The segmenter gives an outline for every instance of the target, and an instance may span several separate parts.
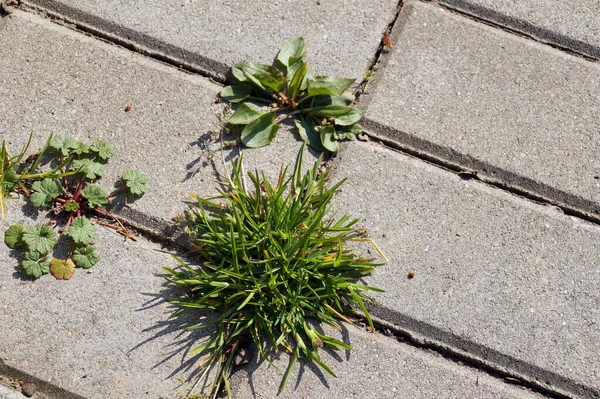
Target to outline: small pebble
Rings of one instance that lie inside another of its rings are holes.
[[[33,383],[24,383],[21,388],[23,394],[28,397],[32,397],[37,391],[37,386]]]

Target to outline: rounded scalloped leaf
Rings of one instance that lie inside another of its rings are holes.
[[[36,279],[40,278],[43,275],[49,273],[50,262],[46,256],[40,259],[37,253],[33,254],[27,252],[24,259],[21,264],[26,275]]]
[[[52,228],[41,223],[40,223],[35,226],[30,226],[26,227],[23,233],[23,240],[26,244],[29,250],[38,252],[42,254],[45,254],[51,251],[58,240],[57,239],[56,234]]]
[[[73,261],[77,267],[81,267],[85,269],[89,269],[99,261],[99,256],[94,246],[89,246],[85,247],[80,247],[75,249],[72,258]]]
[[[91,244],[97,237],[97,233],[95,227],[91,223],[89,219],[85,217],[76,217],[68,228],[68,233],[76,244],[80,244],[85,245]]]
[[[81,195],[88,201],[88,206],[92,208],[96,208],[108,203],[107,196],[103,189],[98,186],[92,184],[88,184],[81,192]]]
[[[50,263],[50,271],[55,278],[62,280],[69,280],[73,276],[75,269],[75,265],[71,259],[64,260],[53,258]]]
[[[101,163],[95,162],[89,159],[85,158],[86,159],[80,159],[73,161],[73,169],[77,170],[84,174],[86,178],[92,180],[96,179],[104,174],[104,168]]]
[[[140,196],[144,194],[147,190],[148,178],[136,170],[128,170],[122,174],[122,179],[125,185],[128,189],[129,193],[135,196]]]
[[[109,143],[102,140],[98,140],[93,142],[91,146],[91,150],[97,153],[99,158],[105,161],[112,157],[114,154],[114,147]]]
[[[53,198],[57,197],[61,192],[59,185],[53,180],[49,178],[45,178],[44,180],[40,181],[35,181],[32,186],[32,193],[30,197],[29,197],[32,204],[36,207],[45,207],[49,205]]]
[[[62,137],[58,136],[53,136],[49,142],[49,146],[60,152],[65,157],[67,157],[71,151],[77,147],[77,142],[73,139],[69,137],[63,139]]]
[[[5,237],[4,241],[7,246],[12,249],[17,249],[22,248],[27,246],[23,240],[23,234],[26,228],[21,224],[15,224],[17,225],[12,225],[7,229],[5,233]]]

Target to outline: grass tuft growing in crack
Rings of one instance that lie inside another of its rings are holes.
[[[203,267],[194,267],[178,259],[181,270],[165,268],[169,275],[166,280],[189,290],[186,299],[170,301],[180,309],[171,316],[176,317],[191,309],[206,309],[216,312],[213,321],[188,327],[194,329],[214,325],[217,331],[209,341],[193,349],[189,355],[207,354],[199,366],[205,368],[199,378],[215,397],[222,389],[231,397],[229,377],[233,362],[241,345],[251,338],[262,357],[272,364],[268,354],[281,349],[290,354],[290,361],[281,383],[280,390],[284,388],[297,360],[302,357],[316,364],[335,377],[333,370],[321,360],[318,349],[324,346],[335,350],[352,349],[349,345],[323,333],[313,327],[317,323],[324,323],[339,329],[338,320],[350,322],[343,314],[348,305],[360,308],[373,328],[364,300],[373,300],[363,292],[383,290],[357,283],[358,279],[372,272],[381,264],[372,259],[356,255],[346,245],[351,241],[373,241],[353,226],[359,221],[346,215],[336,219],[330,213],[333,198],[344,181],[327,188],[328,170],[319,168],[321,158],[303,176],[301,170],[303,149],[299,155],[292,175],[287,178],[287,168],[281,170],[276,185],[272,185],[263,174],[249,174],[252,189],[246,190],[241,159],[233,163],[232,178],[218,190],[223,201],[219,203],[195,196],[197,202],[180,218],[204,260]],[[213,384],[207,384],[208,372],[213,368],[215,377]]]

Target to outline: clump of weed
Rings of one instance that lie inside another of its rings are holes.
[[[240,140],[246,147],[261,147],[270,143],[276,135],[281,121],[292,116],[296,116],[294,123],[301,139],[315,150],[323,152],[337,152],[339,148],[338,141],[352,139],[363,130],[357,123],[361,118],[361,111],[352,105],[355,98],[351,88],[356,79],[340,78],[325,76],[316,76],[314,67],[308,65],[303,58],[306,52],[306,47],[302,36],[290,40],[284,45],[271,65],[242,62],[234,65],[231,72],[238,83],[224,88],[220,91],[220,97],[232,103],[240,103],[227,124],[241,128]],[[258,110],[249,105],[254,102],[267,104],[270,108],[264,111]]]
[[[205,368],[198,381],[205,380],[213,367],[216,375],[210,392],[215,395],[222,389],[232,396],[228,380],[233,361],[241,345],[249,339],[255,344],[261,356],[272,364],[268,353],[281,349],[290,354],[290,361],[280,386],[282,390],[297,360],[301,357],[315,363],[335,377],[333,370],[321,360],[318,349],[324,346],[335,350],[352,349],[348,344],[320,332],[313,327],[314,323],[324,323],[339,329],[338,320],[350,321],[343,314],[348,305],[357,305],[363,312],[373,331],[373,325],[363,301],[372,299],[363,292],[382,290],[357,283],[358,279],[374,271],[381,263],[355,254],[347,246],[348,242],[369,240],[363,231],[354,227],[358,220],[343,216],[337,219],[330,212],[333,198],[344,181],[327,187],[328,170],[320,168],[321,159],[303,176],[301,170],[303,149],[299,155],[292,175],[287,178],[286,169],[281,169],[276,186],[272,185],[263,174],[249,173],[252,189],[246,189],[241,158],[233,164],[232,178],[220,187],[221,203],[195,196],[197,202],[180,218],[203,260],[203,266],[193,266],[177,259],[181,267],[177,270],[166,268],[168,281],[188,290],[187,298],[170,301],[181,309],[174,313],[174,318],[191,309],[207,309],[215,313],[214,319],[189,327],[195,329],[214,324],[217,332],[208,342],[193,349],[189,355],[207,353],[201,365]]]
[[[30,145],[32,136],[19,154],[11,157],[4,140],[0,152],[0,202],[3,220],[6,214],[6,201],[18,192],[25,195],[33,207],[48,211],[48,220],[34,226],[12,225],[5,231],[5,244],[11,248],[22,251],[23,255],[21,266],[27,276],[36,279],[50,272],[58,279],[71,279],[76,267],[89,268],[98,262],[100,256],[93,244],[97,237],[96,230],[87,215],[92,212],[99,212],[119,193],[135,197],[143,196],[147,188],[147,178],[137,171],[131,170],[124,172],[115,191],[107,195],[102,188],[94,184],[104,173],[104,166],[114,154],[113,146],[106,141],[98,140],[89,144],[51,134],[42,149],[23,159]],[[49,256],[63,234],[71,243],[69,255],[63,259]],[[44,172],[43,165],[50,165]],[[58,236],[55,229],[59,230]]]

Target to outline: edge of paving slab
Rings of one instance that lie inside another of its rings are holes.
[[[366,115],[360,122],[368,135],[382,142],[388,147],[400,150],[413,156],[454,171],[467,174],[470,178],[474,178],[537,202],[549,204],[559,207],[564,213],[581,218],[594,223],[600,223],[600,205],[579,196],[569,193],[495,166],[466,154],[461,153],[451,148],[428,141],[406,132],[386,126],[370,119]],[[413,1],[402,4],[402,9],[395,22],[391,35],[392,42],[398,42],[404,28],[405,22],[410,16]],[[382,51],[376,65],[379,71],[375,72],[376,77],[380,77],[382,72],[391,59],[392,51],[386,49]],[[364,111],[372,100],[368,93],[369,83],[361,95],[359,107]],[[371,88],[379,85],[378,78],[370,82]],[[426,2],[442,7],[436,2],[427,0]]]
[[[20,7],[31,12],[44,14],[57,22],[73,27],[86,33],[92,34],[97,37],[158,60],[224,83],[230,67],[220,62],[208,58],[201,55],[170,44],[142,33],[117,24],[105,19],[86,13],[53,0],[37,0],[33,2],[21,0]]]
[[[592,387],[578,383],[567,377],[515,358],[481,344],[476,343],[430,324],[416,319],[397,310],[373,303],[365,303],[376,328],[381,331],[389,330],[398,337],[402,337],[409,340],[415,345],[424,349],[433,350],[452,360],[465,363],[473,367],[480,368],[491,374],[497,374],[508,382],[529,387],[541,393],[555,397],[567,398],[575,396],[585,398],[595,398],[600,397],[598,391]],[[334,159],[333,164],[334,180],[336,167],[345,155],[343,147]],[[390,151],[399,152],[412,157],[413,155],[388,146],[383,147]],[[355,312],[357,317],[364,318],[363,313]],[[417,157],[421,161],[428,161]]]
[[[535,40],[559,49],[596,60],[600,59],[600,48],[590,44],[550,30],[524,20],[510,16],[483,6],[473,4],[466,0],[422,0],[422,1],[436,4],[482,22],[487,22],[499,28],[510,30]]]
[[[84,397],[61,388],[53,384],[26,373],[13,367],[6,365],[0,357],[0,376],[8,377],[10,379],[17,380],[21,380],[26,382],[35,384],[37,393],[33,397],[40,397],[39,394],[44,395],[41,397],[46,397],[46,395],[52,398],[69,399],[85,399]],[[14,392],[21,394],[20,391],[15,390]],[[0,399],[3,397],[0,394]]]

